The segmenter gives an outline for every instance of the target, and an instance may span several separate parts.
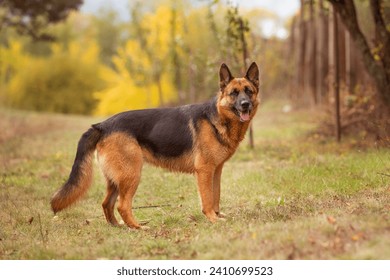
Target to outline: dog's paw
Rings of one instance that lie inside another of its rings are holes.
[[[151,229],[150,227],[145,225],[147,223],[141,223],[134,226],[130,227],[127,228],[131,231],[147,231]]]
[[[218,219],[218,217],[216,213],[214,212],[210,212],[208,213],[204,213],[209,221],[212,223],[216,223]]]
[[[226,219],[227,218],[226,214],[225,214],[221,212],[217,212],[216,215],[217,213],[218,218],[222,219]]]

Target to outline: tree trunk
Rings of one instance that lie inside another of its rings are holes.
[[[345,74],[345,78],[346,88],[349,94],[353,94],[355,86],[354,72],[356,67],[355,62],[353,58],[353,48],[350,35],[348,31],[345,34],[345,59],[346,57],[345,64],[345,69],[346,73]]]
[[[334,55],[335,57],[334,47],[335,43],[334,42],[335,38],[334,33],[334,22],[333,18],[334,16],[332,7],[330,7],[328,17],[328,58],[329,56],[328,65],[328,75],[327,79],[329,92],[329,101],[331,100],[331,96],[330,95],[332,92],[334,88],[334,83],[335,77],[334,79],[335,71],[334,73],[335,67],[334,65],[335,61]]]
[[[292,90],[289,91],[289,95],[291,100],[295,105],[298,101],[298,93],[299,85],[298,81],[299,77],[298,71],[299,57],[298,53],[299,45],[298,47],[299,34],[298,17],[294,15],[293,21],[291,27],[289,45],[286,61],[290,60],[291,64],[290,65],[291,68],[290,73],[290,79],[289,84],[292,85]]]
[[[390,77],[390,33],[386,26],[385,21],[381,12],[383,8],[383,3],[379,0],[370,0],[370,4],[371,10],[375,24],[376,44],[379,48],[378,55],[380,56],[382,64],[387,73],[388,77]]]
[[[245,37],[245,28],[244,23],[242,18],[240,16],[239,20],[241,40],[242,45],[243,65],[245,70],[243,71],[246,71],[247,67],[247,62],[248,56],[247,45]],[[254,147],[254,142],[253,129],[252,122],[249,127],[249,146],[252,150]]]
[[[337,37],[338,43],[338,59],[337,61],[339,69],[339,76],[340,82],[339,86],[345,86],[346,76],[346,56],[345,35],[347,32],[346,28],[344,26],[340,20],[339,16],[337,16],[337,33],[338,39]]]
[[[307,44],[306,67],[307,71],[306,75],[306,79],[307,89],[309,94],[312,98],[311,97],[311,101],[315,106],[318,102],[316,94],[316,39],[317,39],[315,26],[314,11],[314,2],[315,1],[311,0],[307,3],[309,3],[309,19],[307,27],[308,36],[307,37]]]
[[[301,69],[300,63],[301,55],[301,48],[300,50],[301,42],[300,18],[299,15],[293,17],[293,21],[291,27],[289,45],[285,60],[290,62],[290,79],[289,83],[292,87],[289,93],[290,99],[293,104],[299,104],[301,95],[301,83],[300,85],[301,75],[300,73]]]
[[[340,142],[341,136],[340,108],[339,87],[339,65],[338,60],[339,62],[338,35],[338,26],[337,15],[334,8],[332,8],[329,13],[329,88],[333,91],[333,95],[335,108],[335,128],[336,140]]]
[[[339,32],[338,16],[334,8],[332,9],[333,17],[333,27],[334,45],[332,46],[334,51],[333,59],[334,59],[333,63],[334,69],[334,88],[335,110],[335,124],[336,140],[340,143],[341,137],[341,131],[340,108],[340,69],[339,64],[340,60],[339,51],[340,53],[339,46]]]
[[[328,49],[327,45],[328,39],[328,32],[326,16],[324,12],[323,0],[318,1],[318,9],[319,13],[317,19],[317,30],[318,40],[316,46],[316,64],[317,68],[316,73],[316,93],[317,99],[319,104],[323,103],[327,91],[326,80],[328,69],[327,65],[328,63]]]
[[[344,23],[361,54],[365,65],[368,72],[375,82],[379,96],[390,110],[390,33],[386,28],[383,18],[380,11],[381,4],[379,0],[370,0],[370,6],[375,21],[376,37],[376,47],[380,49],[382,52],[372,54],[370,47],[358,24],[355,6],[353,0],[328,0],[333,6]]]
[[[304,86],[305,64],[305,48],[306,34],[305,30],[304,13],[304,0],[301,0],[301,8],[299,18],[299,36],[298,57],[298,66],[297,77],[298,91],[300,95],[300,96],[301,101],[304,97],[303,92],[304,94]]]

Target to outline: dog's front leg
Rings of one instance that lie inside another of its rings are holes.
[[[220,212],[220,196],[221,180],[221,176],[222,172],[223,164],[220,164],[216,169],[214,173],[213,180],[213,185],[214,205],[214,210],[218,217],[223,218],[224,216],[225,215]]]
[[[202,205],[202,211],[211,222],[216,222],[218,218],[217,214],[214,210],[214,200],[213,187],[213,183],[215,168],[207,167],[202,167],[196,171],[197,183]]]

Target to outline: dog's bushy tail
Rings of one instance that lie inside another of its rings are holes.
[[[97,128],[92,127],[82,135],[79,141],[76,155],[72,169],[68,180],[53,196],[51,202],[51,206],[54,213],[56,213],[71,205],[81,198],[87,191],[92,183],[93,173],[93,155],[97,144],[101,137],[101,133]]]

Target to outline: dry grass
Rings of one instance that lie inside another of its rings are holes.
[[[138,219],[148,223],[150,231],[129,231],[125,229],[111,227],[106,223],[100,206],[105,190],[103,179],[96,167],[95,182],[87,197],[80,203],[54,217],[50,210],[49,201],[52,194],[65,180],[71,167],[78,139],[91,123],[97,122],[96,118],[29,113],[2,109],[0,121],[0,232],[0,259],[390,259],[390,253],[390,153],[389,149],[373,147],[358,151],[352,137],[340,144],[303,137],[316,126],[314,112],[302,111],[285,114],[279,112],[280,103],[270,102],[263,108],[254,123],[256,148],[253,152],[247,148],[245,142],[224,170],[222,184],[222,211],[228,215],[227,221],[212,225],[201,215],[194,177],[188,175],[171,173],[149,166],[144,167],[142,181],[135,199],[135,214]],[[143,206],[160,206],[148,208]]]

